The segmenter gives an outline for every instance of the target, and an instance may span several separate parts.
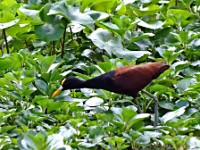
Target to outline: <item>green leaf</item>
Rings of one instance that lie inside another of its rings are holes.
[[[15,19],[17,20],[9,21],[11,22],[0,23],[0,30],[8,28],[12,26],[13,26],[19,22],[19,19]]]
[[[153,15],[159,12],[161,8],[159,5],[153,4],[151,4],[145,7],[145,4],[144,6],[144,7],[138,7],[140,8],[134,7],[128,8],[131,9],[133,12],[134,16],[141,17],[143,17]],[[147,0],[146,3],[148,3],[151,1]],[[145,1],[141,1],[143,2],[145,3]]]
[[[48,113],[49,113],[55,110],[59,111],[61,107],[63,104],[62,102],[55,102],[51,100],[49,100],[47,106]]]
[[[164,24],[164,22],[160,21],[159,21],[152,23],[147,23],[139,19],[137,20],[139,20],[138,25],[146,28],[155,30],[161,28]]]
[[[162,134],[162,133],[154,131],[146,131],[144,132],[144,136],[145,136],[155,139],[161,136]]]
[[[18,54],[13,53],[12,55],[4,55],[4,57],[0,58],[0,65],[1,63],[0,67],[0,70],[12,69],[14,70],[18,69],[21,65],[21,59]]]
[[[136,0],[123,0],[123,3],[126,5],[134,3]]]
[[[20,138],[19,137],[18,144],[19,148],[22,149],[33,149],[37,150],[42,149],[49,149],[47,148],[49,143],[47,141],[47,134],[42,132],[37,133],[33,131],[29,131]]]
[[[49,100],[47,96],[45,96],[37,95],[32,101],[33,103],[37,103],[38,104],[42,107],[43,111],[46,109],[49,102]]]
[[[100,29],[98,29],[96,30],[89,35],[88,38],[92,40],[95,45],[101,49],[105,49],[108,54],[111,55],[112,53],[110,48],[109,50],[110,44],[111,43],[109,43],[112,38],[112,34],[106,30]]]
[[[84,0],[83,2],[82,0],[81,11],[83,11],[87,8],[91,8],[92,10],[96,10],[102,12],[106,12],[110,13],[114,11],[118,5],[119,3],[119,1],[115,0],[95,0],[97,1],[89,0]]]
[[[142,114],[138,114],[133,117],[127,124],[127,125],[126,129],[129,130],[135,123],[139,123],[138,122],[147,118],[151,115],[150,114],[144,113]]]
[[[38,19],[40,18],[37,16],[39,11],[38,10],[34,10],[28,9],[24,6],[21,6],[19,9],[20,12],[32,18],[37,20]],[[39,23],[39,19],[38,22],[36,23]]]
[[[118,6],[116,9],[118,15],[124,15],[126,12],[126,6],[122,3],[119,5]]]
[[[99,21],[107,19],[109,16],[109,14],[102,12],[91,10],[84,13],[88,14],[95,22],[99,22]]]
[[[29,83],[35,80],[35,78],[25,77],[24,79],[23,77],[22,84],[24,85]]]
[[[175,72],[181,71],[185,68],[189,66],[191,63],[187,61],[177,61],[179,62],[175,62],[172,66],[172,68],[176,69],[175,70]]]
[[[98,97],[91,97],[93,98],[89,98],[85,103],[87,105],[91,107],[96,106],[97,106],[101,105],[104,101],[104,100]]]
[[[45,73],[47,72],[48,74],[48,72],[52,70],[51,69],[50,66],[51,68],[56,57],[55,55],[53,56],[44,57],[41,62],[41,71]]]
[[[45,95],[47,95],[48,87],[47,83],[40,79],[36,79],[35,82],[35,86],[36,84],[37,89]]]
[[[106,50],[106,51],[110,56],[113,52],[113,54],[120,58],[124,58],[130,61],[133,61],[145,55],[147,55],[151,54],[147,51],[130,51],[124,48],[121,42],[121,41],[120,37],[115,37],[108,31],[100,28],[96,30],[89,35],[88,38],[90,38],[97,47],[101,49]]]
[[[39,13],[39,15],[42,21],[46,22],[50,24],[56,24],[61,23],[59,21],[59,17],[56,17],[51,15],[47,15],[53,5],[54,4],[48,3],[47,4],[43,6],[43,7]]]
[[[9,28],[10,24],[9,26],[10,22],[12,25],[13,23],[16,24],[12,21],[16,19],[14,15],[16,15],[11,12],[10,11],[12,10],[1,10],[0,13],[0,21],[1,25],[2,25],[4,26],[0,26],[0,28],[4,29],[4,27],[8,26]]]
[[[176,106],[179,108],[184,107],[182,106],[189,107],[189,101],[185,100],[179,100],[176,102]]]
[[[8,126],[10,125],[1,127],[0,133],[11,132],[13,131],[11,130],[13,130],[17,127],[15,126]]]
[[[192,15],[193,14],[188,11],[189,10],[175,9],[169,9],[167,12],[167,16],[169,17],[173,17],[172,16],[176,18],[177,20],[177,21],[181,19],[186,19]]]
[[[186,106],[182,107],[174,111],[166,113],[163,117],[162,115],[161,121],[164,123],[165,123],[173,119],[182,115],[185,111],[186,107],[184,107]]]
[[[196,137],[192,137],[188,140],[187,145],[189,149],[199,149],[200,147],[200,140]]]
[[[179,34],[171,32],[171,33],[174,37],[176,39],[181,43],[183,44],[187,44],[189,40],[188,41],[189,36],[188,38],[189,34],[188,36],[189,32],[187,32],[181,31],[183,32],[179,32]]]
[[[120,33],[120,30],[118,26],[117,25],[110,22],[100,22],[99,25],[101,28],[107,29],[112,32],[119,33]]]
[[[175,47],[171,47],[171,49],[167,49],[160,47],[156,48],[156,49],[158,52],[164,59],[165,60],[170,64],[172,64],[175,59],[183,52],[183,50],[179,50],[177,53],[174,49],[176,48]]]
[[[162,101],[160,103],[159,101],[159,106],[166,109],[170,110],[174,110],[175,106],[172,102]]]
[[[111,111],[116,114],[118,115],[122,115],[122,108],[112,107],[111,106]]]
[[[188,87],[196,83],[196,82],[195,78],[187,77],[189,78],[180,79],[182,80],[178,81],[177,88],[178,92],[180,92],[180,93],[184,91],[185,89],[186,91]]]
[[[61,63],[55,63],[51,64],[51,65],[48,70],[47,72],[49,73],[51,71],[57,68]],[[53,62],[52,60],[51,62]]]
[[[13,64],[12,65],[12,61],[10,57],[3,57],[5,58],[0,58],[0,62],[1,66],[0,64],[0,70],[3,70],[11,68]]]
[[[132,118],[136,115],[136,111],[130,108],[127,108],[123,107],[122,110],[122,118],[125,123],[126,121],[127,126],[128,124],[131,119]]]
[[[64,27],[58,24],[55,25],[51,24],[45,24],[43,25],[39,25],[35,27],[36,35],[43,40],[47,42],[51,41],[55,41],[59,40],[62,36],[64,32]]]
[[[62,2],[59,2],[54,5],[53,6],[50,10],[48,14],[49,15],[60,15],[64,17],[64,18],[68,20],[67,21],[76,23],[86,26],[90,29],[93,30],[94,28],[93,19],[88,15],[80,12],[78,7],[74,7],[67,5],[64,1],[60,1]]]
[[[5,79],[7,79],[11,81],[18,82],[17,78],[16,77],[13,73],[9,72],[4,75]]]
[[[150,143],[150,138],[147,136],[144,135],[140,136],[140,137],[136,139],[136,143],[140,145],[146,145]]]
[[[78,145],[82,147],[89,148],[95,147],[97,145],[94,143],[82,142],[81,141]]]

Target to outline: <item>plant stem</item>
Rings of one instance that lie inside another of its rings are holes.
[[[3,44],[1,44],[1,48],[2,56],[4,55],[4,49]]]
[[[141,114],[142,112],[141,108],[139,104],[138,98],[135,98],[135,102],[137,106],[138,110],[138,113]]]
[[[73,43],[73,35],[71,26],[69,28],[70,30],[71,40]]]
[[[155,103],[154,106],[154,111],[155,115],[154,122],[154,127],[157,128],[158,124],[158,114],[159,116],[158,112],[159,114],[158,109],[158,101],[157,97],[148,92],[144,90],[142,90],[142,92],[153,99]]]
[[[6,35],[5,30],[4,28],[2,31],[2,35],[4,39],[6,46],[7,53],[9,54],[9,49]]]
[[[52,41],[52,53],[50,54],[54,55],[56,53],[55,46],[55,41]]]
[[[64,56],[64,47],[65,43],[66,31],[66,25],[65,27],[63,37],[63,39],[61,47],[61,58],[65,57]]]

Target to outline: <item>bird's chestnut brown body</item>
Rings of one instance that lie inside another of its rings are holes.
[[[75,89],[81,88],[85,88],[104,89],[113,92],[121,94],[130,95],[128,96],[136,97],[138,92],[144,88],[147,85],[154,79],[158,77],[161,73],[168,69],[170,67],[164,62],[153,62],[145,64],[128,66],[121,67],[116,70],[111,71],[89,80],[85,81],[78,79],[74,77],[67,77],[63,82],[60,90]],[[53,94],[55,97],[58,93],[58,91]]]

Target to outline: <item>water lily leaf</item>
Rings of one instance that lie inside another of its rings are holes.
[[[45,23],[47,24],[35,26],[35,31],[37,36],[43,40],[46,41],[46,42],[59,40],[62,36],[64,32],[64,27],[59,24],[56,24],[56,25]]]
[[[34,10],[28,9],[23,6],[19,8],[19,11],[28,16],[32,18],[35,18],[37,15],[39,11],[38,10]]]
[[[57,24],[61,23],[61,17],[57,16],[49,15],[47,15],[51,8],[54,4],[48,3],[44,6],[42,6],[44,7],[40,10],[39,15],[42,21],[46,22],[50,24]]]
[[[86,102],[86,105],[93,107],[91,106],[97,106],[101,105],[104,101],[104,100],[98,97],[91,97],[93,98],[89,98]]]
[[[88,38],[92,40],[92,41],[97,47],[101,49],[105,49],[108,54],[110,55],[112,54],[109,44],[110,46],[109,42],[112,37],[112,34],[106,30],[100,28],[96,30],[89,35]]]
[[[136,139],[136,143],[142,145],[146,145],[150,143],[150,138],[147,136],[144,135],[140,136],[140,137]]]
[[[48,14],[49,15],[60,15],[67,19],[70,22],[72,22],[80,24],[86,26],[90,29],[93,30],[94,28],[94,22],[92,18],[88,15],[80,12],[79,8],[78,7],[74,7],[70,6],[66,3],[64,1],[60,1],[62,2],[59,2],[54,5],[53,6],[50,10]]]
[[[109,14],[102,12],[91,10],[90,11],[86,11],[85,14],[87,14],[96,22],[107,19],[109,16]]]
[[[106,30],[100,28],[96,30],[89,35],[88,38],[90,38],[97,47],[106,51],[109,55],[113,54],[120,58],[124,58],[130,61],[136,60],[136,59],[141,57],[145,55],[150,55],[150,52],[146,51],[130,51],[124,48],[121,42],[121,41],[120,37],[116,37],[110,32]]]
[[[188,140],[187,144],[189,149],[200,149],[200,140],[196,137],[192,137]]]

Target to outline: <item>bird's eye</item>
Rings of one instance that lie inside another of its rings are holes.
[[[62,80],[61,85],[63,85],[66,79],[66,78]]]

